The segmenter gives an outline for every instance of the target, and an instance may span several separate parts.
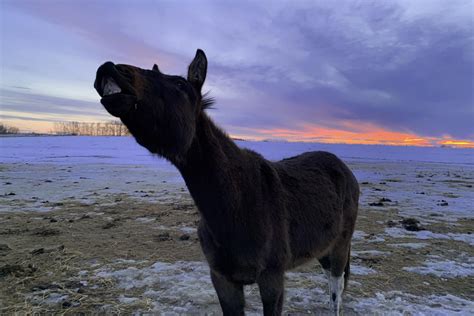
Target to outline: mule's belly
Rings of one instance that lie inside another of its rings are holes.
[[[224,277],[231,282],[239,284],[246,285],[256,283],[259,273],[255,267],[235,266],[229,269],[229,267],[215,266],[210,267],[214,272],[219,274]]]
[[[331,246],[331,244],[324,246],[320,248],[313,249],[305,252],[301,252],[293,253],[292,257],[286,268],[286,270],[292,269],[310,262],[310,261],[324,257],[328,252]]]

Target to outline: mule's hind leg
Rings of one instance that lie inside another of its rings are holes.
[[[344,271],[344,290],[348,289],[347,288],[348,283],[350,275],[350,261],[351,251],[351,247],[349,246],[348,252],[346,265]]]
[[[336,276],[333,275],[331,267],[331,257],[332,256],[328,255],[319,259],[318,259],[320,263],[327,278],[329,287],[330,305],[332,310],[336,313],[334,314],[339,315],[339,311],[341,302],[341,295],[343,291],[344,285],[341,281],[343,279],[344,273],[343,271],[341,275],[338,269],[335,270]],[[333,262],[336,261],[333,256]],[[337,262],[334,263],[337,264]]]
[[[317,260],[320,262],[320,263],[329,282],[330,274],[330,260],[329,256],[325,256]]]
[[[244,315],[245,300],[244,298],[243,285],[234,283],[229,281],[223,276],[216,273],[211,270],[211,279],[218,296],[219,301],[224,315]]]
[[[282,311],[283,302],[284,296],[284,271],[263,271],[259,276],[257,280],[264,309],[264,316],[277,316],[281,315]]]
[[[350,240],[345,242],[337,243],[336,244],[329,257],[330,259],[330,272],[329,283],[330,297],[332,309],[335,315],[339,315],[342,303],[342,295],[344,288],[346,279],[345,274],[346,268],[349,263],[348,256],[349,258]]]

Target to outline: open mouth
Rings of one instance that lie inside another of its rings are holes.
[[[108,112],[114,116],[118,117],[122,117],[125,115],[136,105],[137,99],[135,91],[133,87],[130,83],[130,76],[123,72],[120,72],[112,62],[107,62],[98,68],[94,86],[101,98],[101,102]]]
[[[101,83],[101,85],[103,93],[103,97],[119,93],[122,91],[121,89],[112,77],[103,77]]]

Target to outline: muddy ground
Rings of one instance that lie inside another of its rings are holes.
[[[165,181],[149,193],[143,191],[141,196],[133,196],[125,192],[99,193],[86,203],[74,198],[51,201],[32,192],[29,199],[16,197],[22,186],[13,185],[18,178],[13,175],[29,168],[43,168],[36,166],[3,165],[3,193],[0,202],[13,211],[0,213],[0,314],[129,314],[137,312],[155,314],[219,314],[218,304],[207,277],[207,271],[197,238],[196,231],[199,215],[189,195],[178,186],[174,189],[181,193],[168,201],[150,198],[168,186]],[[353,243],[353,273],[345,298],[345,315],[357,314],[398,312],[407,314],[429,312],[469,314],[474,306],[474,258],[473,243],[474,221],[468,212],[444,212],[457,198],[459,207],[470,207],[460,199],[472,197],[472,172],[459,178],[453,168],[442,172],[452,172],[448,178],[440,172],[432,175],[433,166],[419,168],[409,184],[402,176],[392,176],[402,173],[387,165],[352,164],[362,175],[361,188],[363,196]],[[285,310],[287,314],[324,314],[328,312],[326,286],[320,266],[315,261],[288,274]],[[260,314],[261,309],[256,288],[247,289],[248,313]],[[34,212],[34,206],[40,204],[48,211]],[[414,212],[421,202],[425,212]],[[65,177],[62,181],[66,187],[72,180]],[[46,181],[39,172],[38,181]],[[18,205],[23,205],[25,211],[18,211]],[[179,290],[188,285],[186,294]],[[430,202],[421,199],[431,195]],[[432,186],[431,181],[444,184]]]

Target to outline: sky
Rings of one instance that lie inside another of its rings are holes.
[[[57,121],[107,121],[112,119],[99,103],[100,98],[92,87],[96,70],[105,61],[128,64],[150,69],[155,62],[163,73],[185,75],[197,48],[204,49],[208,59],[208,72],[204,90],[216,99],[215,109],[209,110],[209,115],[232,136],[247,139],[273,139],[293,141],[431,146],[448,145],[474,148],[474,2],[469,0],[329,1],[144,1],[118,1],[0,0],[0,121],[25,131],[50,132]]]

